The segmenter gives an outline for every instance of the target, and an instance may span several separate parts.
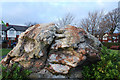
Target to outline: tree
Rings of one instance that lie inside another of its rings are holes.
[[[107,13],[108,14],[104,14],[104,12],[103,11],[99,12],[95,11],[96,12],[90,12],[88,13],[88,17],[84,19],[82,19],[81,24],[82,27],[87,31],[93,35],[98,34],[101,38],[101,40],[104,34],[104,33],[108,32],[107,33],[111,34],[111,38],[113,43],[113,34],[116,29],[119,31],[120,31],[120,11],[119,13],[120,9],[120,8],[117,8],[113,10],[112,11]]]
[[[96,31],[98,34],[98,32],[101,28],[100,24],[103,24],[101,23],[103,20],[104,12],[102,11],[99,12],[97,11],[93,12],[89,12],[88,14],[88,17],[84,19],[81,20],[80,26],[93,35],[96,35]],[[103,26],[102,27],[103,29]]]
[[[117,8],[113,10],[106,15],[105,18],[109,18],[110,22],[109,20],[111,26],[110,33],[111,33],[114,34],[112,33],[116,30],[114,29],[119,29],[118,22],[119,24],[119,16],[120,18],[119,14],[120,16],[119,9],[120,8]],[[109,24],[108,23],[108,25],[109,25]]]
[[[110,30],[110,28],[109,19],[105,19],[104,16],[99,24],[99,30],[97,32],[99,36],[99,37],[101,40],[102,43],[103,36],[104,36],[106,32],[107,34]],[[108,26],[108,24],[109,24],[109,25]]]
[[[81,20],[81,25],[80,26],[84,29],[89,32],[90,22],[91,21],[87,18]]]
[[[106,24],[106,26],[110,26],[109,29],[110,27],[110,32],[109,32],[111,35],[112,43],[113,41],[113,34],[116,29],[119,31],[120,31],[120,25],[118,27],[119,22],[120,24],[119,20],[120,20],[119,17],[120,17],[119,8],[117,8],[113,10],[107,14],[106,14],[104,18],[108,20],[108,24]]]
[[[120,6],[118,9],[118,25],[117,29],[120,33]]]
[[[72,14],[68,13],[65,17],[58,19],[58,22],[55,24],[59,27],[63,27],[67,25],[72,24],[75,18]]]

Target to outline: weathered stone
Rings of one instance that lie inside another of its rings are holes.
[[[78,62],[80,61],[80,58],[76,56],[67,56],[63,54],[58,54],[60,55],[56,54],[51,54],[49,57],[48,61],[51,63],[58,63],[65,64],[72,67],[76,67]]]
[[[50,65],[47,69],[52,72],[54,73],[58,73],[67,74],[70,68],[69,66],[60,64],[51,64],[50,62],[49,66]]]
[[[69,71],[69,77],[68,75],[69,78],[75,80],[73,79],[78,78],[78,80],[83,80],[81,79],[82,77],[82,71],[80,66],[78,66],[74,68]]]
[[[25,62],[22,61],[20,62],[19,63],[19,64],[26,68],[33,66],[33,62],[29,61],[23,61]]]
[[[80,66],[87,60],[91,62],[93,62],[100,58],[99,54],[100,52],[101,47],[100,46],[101,44],[99,40],[81,28],[78,28],[74,26],[67,25],[63,28],[58,28],[54,25],[56,24],[50,23],[52,24],[38,24],[33,26],[29,28],[19,36],[18,43],[14,49],[9,52],[7,56],[1,61],[2,64],[7,65],[11,65],[16,62],[18,63],[25,68],[33,71],[33,73],[28,77],[33,78],[81,78],[82,76],[79,68],[75,68],[79,66]]]
[[[55,78],[66,78],[66,76],[58,74],[59,75],[55,75],[51,73],[46,69],[42,69],[41,71],[37,73],[33,73],[29,75],[29,78],[34,79],[32,80],[37,79],[45,79],[46,80],[47,79],[52,80]],[[52,79],[52,78],[53,78],[53,79]]]

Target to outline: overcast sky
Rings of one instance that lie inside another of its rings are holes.
[[[14,24],[23,25],[28,22],[32,22],[43,23],[55,22],[58,18],[64,17],[67,13],[71,13],[72,15],[76,17],[76,22],[78,22],[83,18],[87,17],[88,12],[91,11],[91,12],[94,11],[98,10],[96,11],[105,10],[103,11],[108,12],[118,7],[118,1],[108,1],[104,2],[104,0],[97,0],[91,1],[93,0],[85,1],[75,1],[77,0],[73,1],[73,0],[69,2],[68,1],[54,2],[51,1],[47,2],[48,1],[44,2],[39,1],[35,2],[34,1],[30,2],[29,1],[25,2],[21,1],[23,2],[7,2],[10,0],[6,0],[6,2],[1,2],[0,5],[1,5],[0,8],[0,13],[2,17],[0,17],[4,22],[9,22],[7,23]]]

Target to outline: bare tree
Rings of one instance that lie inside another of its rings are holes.
[[[118,9],[118,25],[117,29],[120,33],[120,6]]]
[[[101,26],[99,26],[101,22],[104,15],[104,12],[102,11],[100,12],[96,11],[94,12],[90,12],[88,13],[88,17],[84,19],[81,20],[80,26],[82,26],[82,28],[83,28],[87,31],[93,35],[95,35],[98,30],[99,32],[100,27]]]
[[[59,19],[57,23],[55,24],[59,27],[64,27],[66,25],[72,24],[72,23],[75,18],[72,14],[68,13],[65,17]]]
[[[93,35],[98,34],[101,38],[101,40],[105,32],[106,33],[107,32],[111,34],[112,35],[113,35],[113,34],[116,29],[119,31],[120,31],[120,11],[119,13],[120,9],[118,8],[117,8],[113,10],[112,11],[107,13],[108,14],[104,14],[104,12],[103,11],[99,12],[95,11],[96,12],[90,12],[88,13],[88,17],[84,19],[82,19],[81,24],[81,26],[85,29],[90,33]],[[113,36],[112,37],[111,35],[112,43],[113,41]]]
[[[116,30],[120,31],[120,25],[118,26],[120,18],[119,20],[120,15],[119,10],[118,8],[117,8],[113,10],[112,11],[105,15],[105,19],[108,21],[106,25],[107,26],[109,26],[110,31],[109,32],[112,36],[111,37],[113,43],[113,34],[115,30]]]
[[[106,18],[110,20],[110,22],[109,20],[110,24],[107,24],[111,26],[110,33],[112,33],[113,35],[113,33],[118,26],[117,27],[118,23],[118,8],[115,9],[108,13],[105,17]]]
[[[101,22],[99,24],[99,30],[97,31],[97,35],[98,33],[100,40],[101,38],[101,42],[102,42],[103,37],[105,34],[106,32],[107,34],[110,30],[110,25],[109,27],[110,23],[108,26],[109,20],[109,19],[102,18]]]
[[[33,22],[35,23],[29,22],[28,22],[24,24],[28,26],[29,27],[37,24],[39,23]]]
[[[81,26],[80,24],[81,27],[89,32],[90,22],[91,21],[87,18],[81,20]]]

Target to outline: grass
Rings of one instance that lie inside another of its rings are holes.
[[[10,48],[7,49],[5,48],[1,49],[0,50],[0,55],[3,56],[8,54],[11,50]]]
[[[3,48],[1,49],[0,50],[0,56],[4,56],[8,54],[11,50],[10,48],[6,49],[8,48]],[[2,75],[1,70],[0,68],[0,80],[2,79]],[[1,62],[1,58],[0,60]],[[1,65],[0,64],[0,66],[1,66]]]

